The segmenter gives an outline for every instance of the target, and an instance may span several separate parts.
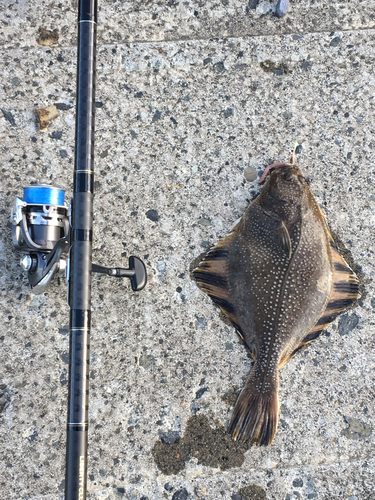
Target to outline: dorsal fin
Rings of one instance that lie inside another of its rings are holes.
[[[241,228],[241,221],[236,226],[231,234],[219,241],[215,247],[206,255],[204,259],[193,272],[193,276],[202,290],[208,294],[215,304],[219,306],[224,313],[231,321],[243,340],[242,329],[240,325],[240,318],[237,316],[235,308],[231,300],[227,276],[227,264],[228,254],[236,234],[237,229]]]
[[[298,352],[304,349],[309,343],[320,335],[336,317],[351,306],[359,296],[359,284],[355,274],[340,254],[336,245],[329,233],[329,239],[331,259],[332,275],[332,285],[330,294],[325,309],[314,326],[293,350],[290,355],[280,361],[280,368],[286,363]]]

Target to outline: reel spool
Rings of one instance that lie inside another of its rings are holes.
[[[11,212],[12,232],[13,243],[16,249],[27,254],[21,258],[20,263],[23,269],[28,272],[28,277],[33,293],[38,294],[43,293],[56,272],[66,269],[66,260],[60,258],[63,253],[68,251],[69,245],[69,236],[70,228],[68,214],[68,209],[65,203],[65,190],[44,184],[40,184],[24,188],[23,199],[16,198]]]

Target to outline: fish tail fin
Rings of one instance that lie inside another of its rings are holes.
[[[270,445],[272,442],[276,433],[278,422],[279,406],[278,397],[279,387],[278,370],[273,377],[267,377],[267,382],[263,384],[256,375],[256,363],[244,387],[237,400],[229,426],[229,430],[234,440],[243,441],[250,441],[259,445]]]

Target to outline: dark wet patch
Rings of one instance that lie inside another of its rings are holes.
[[[207,417],[203,415],[189,417],[184,435],[177,443],[169,444],[159,440],[156,442],[152,450],[152,454],[159,469],[165,474],[176,474],[185,468],[185,463],[192,458],[196,458],[200,464],[211,467],[225,470],[235,467],[240,467],[244,461],[244,454],[250,446],[250,444],[239,443],[232,440],[231,436],[226,432],[223,426],[219,424],[214,428],[211,427]]]
[[[257,485],[253,484],[252,484],[241,489],[237,495],[238,499],[245,500],[266,500],[267,498],[265,490],[261,487]]]
[[[273,73],[276,75],[288,74],[291,71],[285,63],[276,63],[270,60],[267,60],[260,63],[260,67],[266,72]]]
[[[372,429],[370,425],[357,419],[352,418],[348,417],[344,417],[345,421],[348,425],[347,428],[341,431],[341,435],[347,438],[356,440],[365,438],[369,437],[372,433]]]
[[[224,393],[221,397],[221,398],[224,402],[230,406],[234,406],[237,400],[239,394],[239,390],[238,386],[233,386]]]

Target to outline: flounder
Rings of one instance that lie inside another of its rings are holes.
[[[330,233],[326,219],[297,165],[286,163],[277,163],[266,168],[259,182],[263,182],[272,168],[269,179],[258,197],[252,202],[239,222],[228,236],[220,240],[193,272],[194,277],[201,289],[207,293],[229,318],[250,351],[255,362],[248,379],[236,402],[229,427],[229,431],[235,440],[249,440],[260,445],[270,445],[277,430],[279,407],[279,369],[323,331],[339,314],[352,305],[359,295],[358,279],[340,254]]]

